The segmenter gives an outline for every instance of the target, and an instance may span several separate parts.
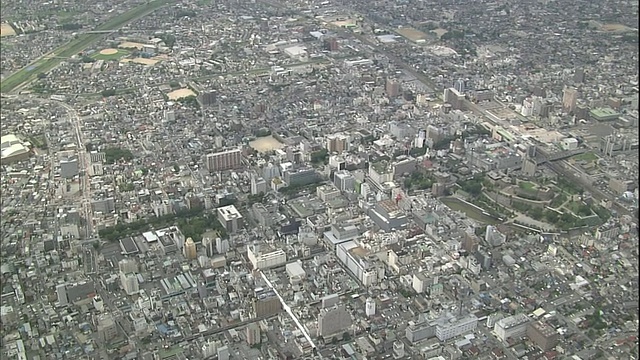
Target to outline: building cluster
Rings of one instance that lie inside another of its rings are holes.
[[[3,355],[9,358],[240,359],[463,359],[637,359],[638,234],[637,81],[626,65],[629,33],[595,21],[566,21],[562,14],[595,12],[594,5],[538,3],[520,7],[475,3],[461,9],[444,3],[441,15],[419,3],[350,2],[338,7],[320,1],[288,3],[286,9],[268,1],[240,3],[223,1],[166,6],[133,22],[34,80],[29,91],[2,96],[2,144],[1,333]],[[2,74],[20,66],[18,49],[4,60]],[[596,47],[600,42],[613,44],[608,54]]]

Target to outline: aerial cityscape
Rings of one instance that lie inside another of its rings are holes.
[[[190,0],[34,1],[3,0],[0,13],[1,240],[0,251],[0,358],[24,360],[72,359],[181,360],[335,359],[638,360],[639,302],[638,1],[597,2],[558,0],[513,1],[377,0]]]

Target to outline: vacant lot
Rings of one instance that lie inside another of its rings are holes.
[[[414,42],[421,40],[425,40],[428,36],[423,32],[413,28],[407,27],[408,28],[403,28],[396,30],[397,33],[411,41]]]
[[[185,98],[191,96],[196,96],[196,94],[190,89],[186,88],[182,88],[171,92],[167,94],[168,98],[171,100],[177,100],[183,98]]]
[[[5,23],[4,23],[0,25],[0,37],[11,36],[16,35],[16,33],[14,29],[9,24]]]
[[[259,152],[264,153],[275,150],[280,149],[285,145],[281,143],[272,136],[261,137],[256,139],[256,140],[249,142],[249,146]]]

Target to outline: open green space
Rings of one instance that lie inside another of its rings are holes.
[[[117,49],[117,53],[111,54],[101,54],[100,52],[96,52],[96,53],[91,55],[91,59],[92,58],[96,60],[102,60],[106,61],[113,60],[117,60],[130,54],[130,52],[126,50],[122,49]]]
[[[79,53],[94,43],[103,38],[106,34],[100,33],[96,34],[92,33],[89,34],[85,33],[77,36],[69,42],[61,46],[52,52],[6,78],[0,84],[0,93],[8,93],[21,85],[35,78],[41,73],[46,73],[55,67],[63,60]],[[139,6],[115,17],[96,27],[95,31],[100,31],[117,30],[121,27],[129,22],[146,15],[169,3],[171,0],[154,0]]]
[[[460,211],[466,214],[470,218],[484,224],[494,225],[500,223],[500,221],[492,217],[485,214],[480,210],[463,202],[463,201],[457,198],[453,197],[444,197],[440,199],[442,203],[451,209],[455,211]]]
[[[598,156],[592,152],[584,152],[586,153],[579,154],[573,157],[572,158],[577,161],[583,161],[592,162],[598,160]]]
[[[526,181],[522,181],[518,183],[518,185],[519,187],[524,190],[531,191],[535,190],[535,184]]]

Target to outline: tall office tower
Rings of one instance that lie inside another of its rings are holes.
[[[568,87],[565,87],[564,91],[563,92],[563,110],[566,112],[570,112],[574,110],[576,106],[578,97],[578,93],[577,89]]]
[[[317,330],[319,335],[325,338],[335,335],[341,334],[345,331],[347,331],[352,324],[351,314],[342,306],[338,305],[328,309],[321,309],[321,310],[318,316],[318,326]]]
[[[388,97],[393,98],[399,96],[401,91],[401,85],[399,81],[394,79],[393,79],[388,78],[386,82],[386,92]]]
[[[196,259],[197,255],[197,251],[195,243],[191,237],[189,237],[188,239],[187,237],[185,244],[184,243],[183,253],[184,257],[190,260]]]
[[[250,346],[258,344],[261,342],[261,334],[260,327],[255,323],[250,323],[246,328],[246,340],[248,345]]]
[[[211,172],[215,171],[219,171],[232,169],[237,167],[241,165],[242,161],[242,154],[240,149],[233,149],[215,153],[209,154],[205,156],[206,168]]]
[[[460,94],[464,93],[465,89],[465,81],[462,79],[458,79],[454,84],[454,89],[458,91]]]

